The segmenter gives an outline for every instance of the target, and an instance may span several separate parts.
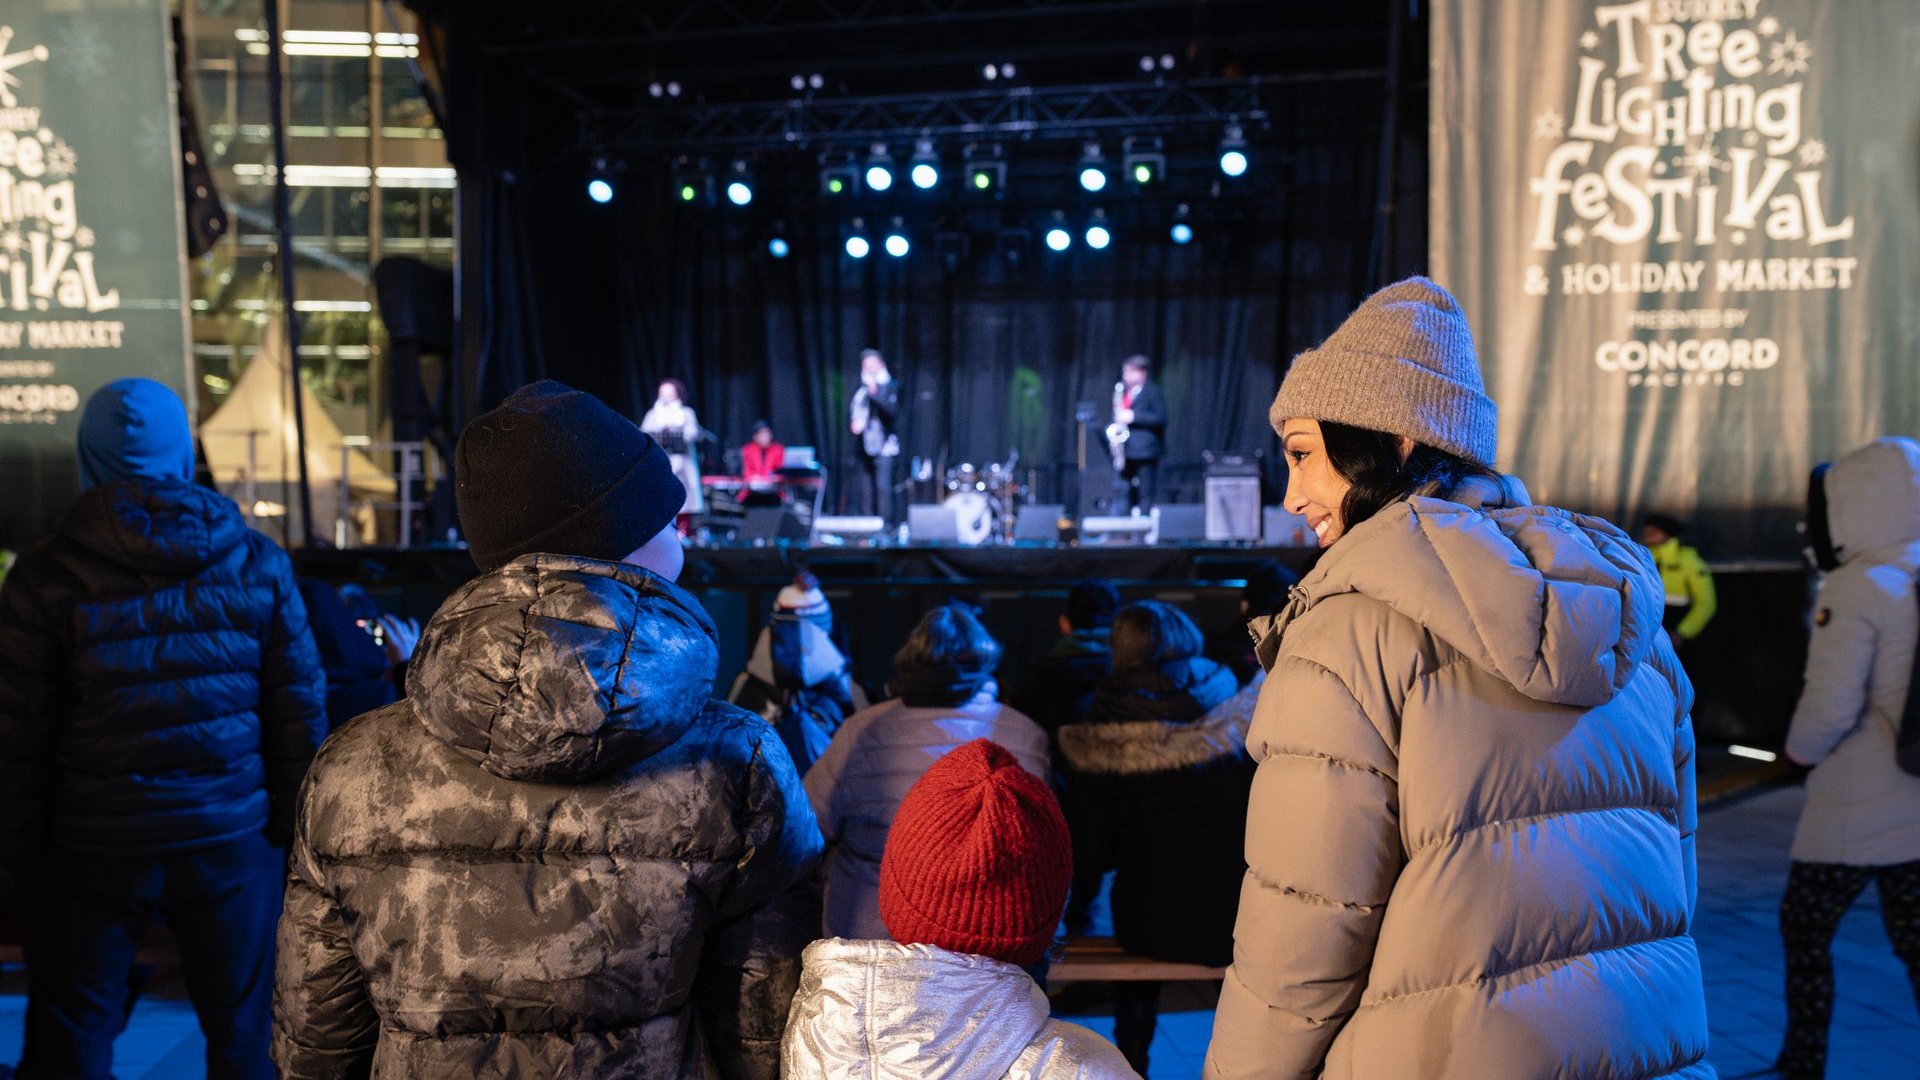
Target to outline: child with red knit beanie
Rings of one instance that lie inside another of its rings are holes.
[[[1071,844],[1063,813],[1045,781],[1024,770],[1007,750],[983,738],[959,746],[935,763],[907,793],[892,823],[880,870],[880,914],[894,940],[825,939],[808,946],[783,1045],[783,1077],[864,1077],[906,1080],[1101,1080],[1138,1077],[1111,1043],[1085,1028],[1050,1018],[1047,997],[1026,970],[1042,962],[1053,941],[1071,880]]]

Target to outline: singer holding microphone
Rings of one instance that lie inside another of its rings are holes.
[[[861,353],[860,368],[861,387],[853,396],[850,407],[850,430],[855,439],[856,474],[852,513],[876,515],[891,523],[894,519],[892,512],[892,463],[901,450],[895,429],[898,407],[898,391],[885,360],[879,350],[867,349]]]
[[[1136,355],[1123,362],[1121,380],[1114,386],[1113,419],[1107,433],[1117,479],[1115,511],[1124,508],[1133,513],[1147,513],[1156,502],[1158,465],[1165,451],[1165,435],[1168,413],[1165,397],[1159,387],[1150,381],[1151,363],[1145,356]]]

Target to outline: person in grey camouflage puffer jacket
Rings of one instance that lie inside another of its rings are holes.
[[[482,575],[449,597],[426,627],[408,675],[408,699],[348,722],[321,748],[302,794],[285,911],[280,925],[273,1056],[286,1080],[374,1075],[415,1078],[527,1077],[774,1078],[790,999],[815,916],[807,884],[823,844],[804,792],[778,736],[754,715],[709,698],[717,664],[716,628],[695,600],[668,580],[679,568],[679,545],[669,523],[681,497],[672,493],[643,525],[600,522],[598,545],[629,546],[650,528],[658,534],[624,561],[484,548],[463,505]],[[648,439],[631,467],[616,461],[607,474],[631,477],[665,461]],[[519,433],[540,427],[540,401],[507,418]],[[588,510],[622,515],[631,499],[588,500]],[[555,475],[554,454],[523,458]],[[463,474],[485,477],[486,465],[461,460]]]

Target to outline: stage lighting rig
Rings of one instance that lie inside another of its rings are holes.
[[[1094,209],[1083,238],[1090,249],[1104,250],[1111,244],[1112,236],[1108,228],[1104,211],[1100,209]]]
[[[596,156],[591,164],[586,188],[589,198],[594,202],[600,204],[610,203],[614,197],[613,171],[607,159],[603,156]]]
[[[1088,141],[1084,146],[1083,153],[1076,170],[1080,185],[1086,192],[1095,193],[1102,191],[1107,185],[1108,180],[1105,163],[1100,145],[1097,141]]]
[[[682,207],[709,206],[714,202],[713,183],[704,163],[697,165],[684,156],[675,162],[672,173],[672,193],[674,202]]]
[[[1049,225],[1043,237],[1044,243],[1049,250],[1057,253],[1066,251],[1071,247],[1072,241],[1071,233],[1066,226],[1064,213],[1056,210],[1052,215]]]
[[[1190,222],[1190,214],[1188,205],[1183,203],[1178,206],[1169,232],[1170,238],[1175,245],[1187,245],[1194,239],[1194,230]]]
[[[1007,165],[1002,147],[996,144],[971,144],[964,150],[966,185],[968,190],[977,195],[999,198],[1003,195],[1007,180]]]
[[[932,190],[938,183],[940,178],[939,157],[931,140],[922,138],[918,142],[910,164],[909,177],[914,186],[921,190]]]
[[[1156,136],[1128,136],[1123,145],[1123,173],[1132,189],[1138,191],[1159,187],[1165,180],[1167,165],[1162,138]]]
[[[1248,147],[1241,128],[1237,125],[1230,125],[1225,130],[1219,148],[1219,166],[1222,173],[1231,178],[1237,178],[1245,174],[1249,166]]]
[[[822,153],[820,160],[819,188],[822,196],[829,199],[842,199],[852,195],[858,182],[859,172],[851,154],[843,151]]]
[[[725,191],[728,200],[733,206],[745,208],[754,200],[755,188],[752,176],[744,160],[735,160],[732,165]]]
[[[774,259],[785,259],[790,253],[790,244],[785,238],[779,235],[775,235],[768,240],[768,252]]]
[[[857,260],[865,259],[871,251],[871,245],[865,234],[864,222],[859,218],[854,218],[850,224],[848,233],[844,242],[844,250],[848,256]]]
[[[872,147],[864,174],[868,189],[877,193],[884,193],[891,189],[894,181],[893,162],[887,147],[884,143],[875,143]]]
[[[887,254],[895,258],[903,258],[910,252],[910,242],[906,235],[897,226],[886,236],[883,243],[883,247]]]

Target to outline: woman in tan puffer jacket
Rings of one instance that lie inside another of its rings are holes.
[[[1256,762],[1234,962],[1223,989],[1206,1069],[1207,1076],[1459,1080],[1711,1078],[1701,967],[1689,930],[1694,903],[1691,690],[1660,627],[1664,592],[1648,552],[1606,521],[1530,504],[1519,481],[1493,473],[1496,407],[1484,392],[1466,322],[1452,296],[1420,277],[1375,294],[1321,347],[1296,358],[1271,412],[1289,463],[1288,510],[1305,515],[1327,550],[1279,615],[1252,626],[1268,674],[1247,741]]]

